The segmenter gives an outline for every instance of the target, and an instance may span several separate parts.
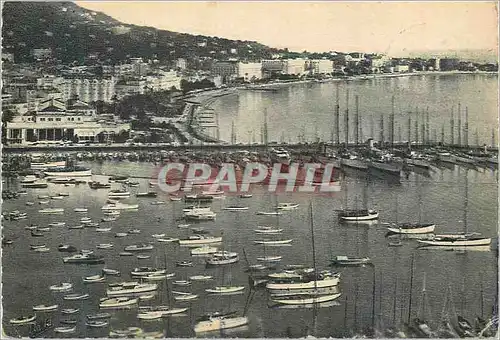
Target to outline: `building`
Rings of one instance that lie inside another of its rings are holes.
[[[147,88],[147,83],[145,78],[130,78],[128,79],[123,79],[117,82],[115,86],[115,94],[117,99],[120,99],[126,96],[140,94],[144,94]]]
[[[405,73],[409,72],[409,65],[401,65],[397,64],[399,65],[395,65],[393,71],[397,73]]]
[[[78,100],[71,100],[66,103],[56,99],[50,99],[41,103],[37,111],[31,111],[22,115],[15,116],[11,122],[7,123],[7,143],[26,144],[30,142],[57,141],[62,141],[66,140],[78,142],[83,141],[97,141],[102,142],[112,140],[114,135],[118,134],[123,131],[130,131],[130,123],[104,122],[98,120],[95,110],[91,108],[88,104]]]
[[[64,88],[64,85],[66,81],[63,77],[49,75],[41,77],[37,78],[36,83],[38,87],[43,88],[57,88],[61,89]]]
[[[183,58],[178,58],[176,61],[175,67],[179,69],[184,70],[187,68],[187,60]]]
[[[34,59],[37,60],[44,60],[48,59],[52,57],[52,49],[50,48],[37,48],[32,50],[32,54]]]
[[[329,60],[307,60],[306,63],[306,69],[310,71],[308,72],[311,74],[331,74],[333,71],[333,61]]]
[[[306,70],[306,60],[302,59],[288,59],[280,60],[273,59],[269,60],[262,60],[262,70],[266,75],[275,74],[300,75],[303,75]]]
[[[183,78],[179,77],[176,71],[170,70],[172,71],[160,71],[154,74],[148,74],[145,78],[145,85],[149,90],[156,91],[170,90],[173,87],[180,90],[180,83]]]
[[[443,71],[447,71],[458,70],[459,64],[459,59],[457,58],[443,58],[439,60],[439,70]]]
[[[244,81],[251,82],[262,78],[262,64],[260,63],[247,63],[239,62],[237,65],[237,77],[239,78],[243,78]]]
[[[223,83],[225,83],[233,81],[238,75],[238,62],[236,61],[217,61],[212,65],[212,69],[211,72],[213,76],[220,76],[222,80]]]
[[[116,79],[112,76],[105,76],[101,77],[76,75],[78,76],[65,77],[65,81],[63,86],[53,86],[56,88],[60,89],[63,94],[63,99],[68,100],[77,96],[81,100],[88,103],[98,101],[111,102],[115,94],[115,87]]]

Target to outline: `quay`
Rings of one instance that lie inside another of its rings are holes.
[[[2,151],[7,154],[11,153],[32,152],[66,152],[73,151],[77,152],[88,151],[115,151],[119,152],[132,151],[154,151],[167,150],[178,151],[195,150],[201,152],[248,150],[246,151],[266,151],[271,148],[282,148],[299,153],[308,153],[312,152],[321,153],[325,153],[329,150],[334,151],[345,148],[345,144],[338,145],[330,143],[270,143],[266,144],[256,143],[251,144],[207,143],[183,145],[168,145],[164,143],[149,143],[145,145],[107,144],[69,145],[65,146],[51,145],[15,145],[3,146]],[[453,145],[441,145],[437,143],[429,144],[411,144],[411,150],[424,150],[439,147],[452,151],[458,151],[463,152],[484,150],[496,153],[498,152],[498,146],[475,146]],[[398,149],[409,148],[408,143],[394,143],[391,148]],[[365,148],[366,144],[357,144],[353,143],[348,145],[347,149],[357,149]]]

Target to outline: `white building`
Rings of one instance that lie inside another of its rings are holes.
[[[306,69],[307,69],[313,74],[329,74],[333,72],[333,61],[329,60],[307,60],[306,63]]]
[[[90,107],[85,103],[80,101],[71,101],[68,105],[61,101],[53,99],[41,103],[37,112],[31,111],[23,115],[19,115],[13,118],[12,122],[7,123],[7,141],[11,143],[24,144],[31,142],[44,141],[61,141],[65,140],[82,141],[106,141],[122,131],[130,131],[130,123],[119,123],[113,122],[107,123],[98,121],[95,110]]]
[[[106,77],[75,77],[65,78],[65,82],[62,89],[63,97],[64,100],[68,100],[73,98],[78,95],[78,99],[88,103],[98,101],[111,102],[113,97],[115,94],[115,87],[116,79],[111,76]]]
[[[277,60],[262,60],[262,68],[263,72],[270,73],[278,73],[290,75],[303,75],[306,70],[306,60],[302,59],[295,59]]]
[[[394,72],[399,73],[404,73],[409,72],[409,66],[407,65],[398,65],[394,66]]]
[[[260,63],[247,63],[239,62],[237,65],[237,76],[238,78],[242,78],[246,81],[252,81],[257,80],[262,78],[262,64]]]
[[[180,88],[180,83],[183,78],[179,77],[176,71],[170,70],[172,71],[159,71],[158,73],[146,76],[146,82],[145,86],[149,89],[156,91],[169,90],[174,86],[178,91]]]
[[[178,58],[176,61],[176,68],[183,70],[187,68],[187,63],[186,59],[182,58]]]

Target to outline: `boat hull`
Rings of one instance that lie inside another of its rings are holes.
[[[423,246],[440,246],[455,247],[478,246],[487,246],[491,244],[491,238],[481,238],[477,239],[472,239],[466,240],[468,239],[445,240],[417,240],[418,243]]]
[[[434,223],[430,225],[422,225],[421,227],[411,228],[392,227],[388,227],[388,231],[398,234],[421,234],[430,233],[434,232],[435,228],[435,227]]]
[[[197,333],[207,332],[214,331],[219,331],[223,329],[236,328],[248,324],[248,317],[234,317],[232,318],[226,318],[222,319],[220,318],[216,318],[205,321],[198,322],[194,327],[194,331]]]
[[[340,277],[334,277],[315,281],[292,283],[267,283],[266,288],[269,290],[290,290],[311,289],[322,288],[326,287],[330,287],[338,285],[340,281]]]
[[[291,305],[300,305],[325,302],[332,301],[336,299],[341,296],[341,293],[335,293],[337,294],[326,295],[310,298],[303,298],[281,299],[273,299],[272,301],[280,304]]]
[[[53,177],[87,177],[92,176],[91,170],[89,168],[88,170],[74,171],[46,171],[44,172],[46,176]]]

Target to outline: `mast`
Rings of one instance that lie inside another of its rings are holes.
[[[397,325],[396,324],[396,320],[397,304],[397,295],[398,281],[398,277],[396,277],[394,289],[393,296],[394,300],[393,298],[393,326]]]
[[[461,128],[462,130],[461,121],[461,105],[459,102],[458,107],[458,141],[458,145],[461,146],[462,144],[462,133]]]
[[[429,144],[430,142],[430,126],[429,111],[429,107],[427,107],[426,110],[426,133],[427,139],[426,144]]]
[[[355,95],[355,136],[355,143],[357,147],[359,144],[359,99],[358,95]]]
[[[220,140],[220,126],[219,115],[218,110],[215,111],[216,119],[216,138],[219,142]]]
[[[370,138],[375,139],[374,130],[374,123],[375,125],[374,121],[373,112],[372,110],[370,117]]]
[[[268,127],[267,122],[268,118],[267,109],[265,109],[264,112],[264,143],[267,148],[268,145]]]
[[[411,319],[412,300],[413,281],[414,269],[414,255],[413,253],[411,263],[411,267],[410,274],[411,272],[410,281],[409,299],[408,312],[408,323],[410,323]]]
[[[379,133],[380,147],[383,147],[384,143],[384,115],[385,114],[381,113],[380,120],[380,131]]]
[[[391,101],[391,121],[390,119],[391,129],[390,136],[391,148],[394,148],[394,134],[395,130],[394,126],[395,114],[394,112],[395,98],[393,94]]]
[[[312,246],[313,263],[315,276],[315,290],[317,290],[317,275],[316,258],[315,249],[314,234],[314,230],[313,211],[313,204],[311,200],[310,207],[310,214],[311,226]]]
[[[468,108],[466,105],[465,111],[465,115],[464,132],[464,143],[467,148],[469,145],[469,134],[468,117]]]
[[[441,129],[441,144],[444,145],[444,137],[445,129],[444,124],[442,124]]]
[[[455,140],[454,137],[454,118],[453,105],[451,109],[450,127],[450,137],[451,141],[450,145],[454,145]]]
[[[346,101],[345,120],[345,145],[346,149],[348,147],[349,137],[349,89],[347,89],[346,92]]]
[[[398,123],[398,142],[401,143],[402,139],[402,130],[400,125]]]
[[[416,109],[415,127],[415,141],[417,145],[419,141],[419,132],[418,117],[419,119],[418,112],[418,106]]]
[[[492,130],[491,141],[491,146],[494,147],[496,146],[496,138],[495,129],[493,126]]]
[[[465,173],[465,193],[464,212],[464,232],[467,233],[468,225],[467,221],[468,215],[468,171],[466,168]]]
[[[339,96],[339,85],[337,82],[336,91],[336,99],[335,114],[335,118],[336,140],[336,144],[337,146],[340,145],[340,115]]]
[[[408,142],[410,146],[411,144],[411,126],[412,128],[411,122],[412,124],[411,117],[411,111],[409,111],[408,114],[408,132],[407,130],[408,136]]]
[[[475,132],[475,146],[477,146],[478,148],[479,144],[479,137],[478,130],[476,127]]]

